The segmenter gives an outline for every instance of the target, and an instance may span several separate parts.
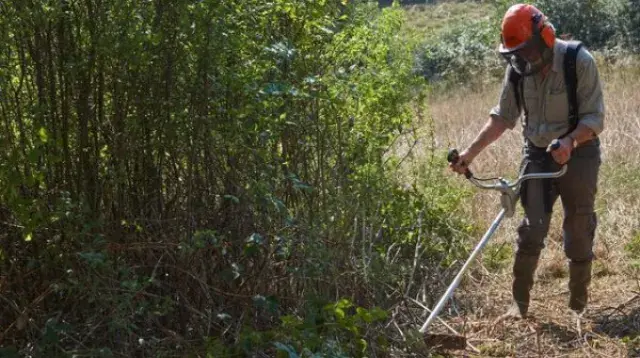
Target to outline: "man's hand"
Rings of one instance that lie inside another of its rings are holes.
[[[559,148],[552,150],[551,145],[547,148],[547,152],[551,152],[553,158],[558,164],[562,165],[568,162],[571,156],[571,153],[573,149],[573,143],[571,138],[568,136],[558,140],[560,144]]]
[[[468,167],[471,163],[475,157],[468,149],[460,153],[458,161],[455,163],[451,163],[450,162],[449,167],[451,170],[460,174],[465,174],[468,169]]]

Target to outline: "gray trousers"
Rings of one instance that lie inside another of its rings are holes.
[[[593,260],[593,245],[597,222],[594,206],[597,189],[599,168],[601,164],[600,142],[597,138],[575,149],[568,164],[568,172],[560,178],[542,180],[538,179],[528,180],[521,190],[521,202],[526,213],[518,229],[518,255],[537,256],[545,246],[545,239],[548,234],[553,205],[559,197],[561,199],[564,212],[563,229],[564,250],[567,257],[573,262],[585,262]],[[552,157],[542,149],[529,146],[525,146],[524,153],[524,163],[527,167],[527,172],[557,171],[562,167],[553,161]]]

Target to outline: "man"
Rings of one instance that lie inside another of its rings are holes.
[[[529,307],[530,294],[538,261],[549,229],[552,208],[557,198],[561,198],[564,211],[563,232],[564,250],[569,262],[569,308],[582,315],[587,303],[593,255],[593,241],[597,224],[594,206],[600,163],[600,145],[598,137],[603,130],[604,111],[603,94],[596,64],[591,54],[585,48],[579,48],[575,63],[576,90],[577,116],[573,126],[569,116],[569,102],[563,62],[569,43],[557,38],[553,27],[539,10],[531,5],[518,4],[509,8],[502,21],[501,30],[502,39],[499,51],[507,59],[508,65],[499,102],[490,112],[490,118],[470,146],[460,154],[459,162],[450,165],[451,169],[462,174],[482,150],[500,137],[506,129],[513,129],[519,117],[523,114],[524,162],[527,173],[558,171],[566,163],[569,171],[558,179],[529,180],[521,189],[520,196],[525,215],[517,230],[518,238],[513,270],[512,292],[514,303],[506,314],[525,318]],[[511,71],[516,71],[521,79],[519,90],[510,79]],[[552,152],[550,144],[555,139],[559,139],[560,147]]]

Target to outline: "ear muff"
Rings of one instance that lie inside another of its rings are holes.
[[[542,39],[548,48],[553,48],[555,41],[555,30],[552,24],[545,19],[543,14],[539,13],[532,17],[533,35],[539,35]]]
[[[546,21],[545,21],[542,28],[540,32],[540,34],[543,40],[548,48],[553,48],[553,47],[555,43],[555,30],[552,24]]]

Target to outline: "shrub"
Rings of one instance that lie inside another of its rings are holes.
[[[466,82],[475,78],[482,77],[488,74],[496,74],[502,71],[504,67],[504,62],[498,55],[496,51],[496,29],[492,26],[493,22],[487,19],[482,19],[469,22],[456,24],[444,29],[435,37],[428,40],[421,48],[417,57],[418,71],[430,81],[435,82],[443,80],[455,82]]]
[[[6,131],[0,131],[3,158],[0,162],[0,222],[7,227],[0,245],[0,281],[5,305],[0,305],[3,351],[38,356],[88,355],[107,356],[182,356],[205,351],[239,353],[294,349],[325,353],[330,349],[350,356],[375,355],[385,347],[375,341],[381,334],[366,333],[403,294],[428,290],[437,295],[442,273],[461,253],[468,226],[454,215],[458,194],[441,175],[444,155],[424,167],[426,174],[403,183],[394,177],[401,161],[388,154],[414,118],[415,104],[423,105],[424,81],[412,74],[414,45],[403,37],[401,10],[345,1],[189,1],[139,2],[116,0],[109,2],[19,2],[0,8],[0,37],[7,46],[0,54],[0,87],[12,96],[0,96]],[[292,316],[315,323],[312,328],[282,322]],[[265,339],[278,336],[282,345],[264,347]],[[311,345],[304,341],[306,333],[321,343]]]
[[[566,34],[577,40],[584,42],[590,49],[599,49],[616,46],[625,36],[623,31],[624,21],[624,11],[627,2],[623,0],[538,0],[533,3],[544,12],[555,27],[558,35]]]

